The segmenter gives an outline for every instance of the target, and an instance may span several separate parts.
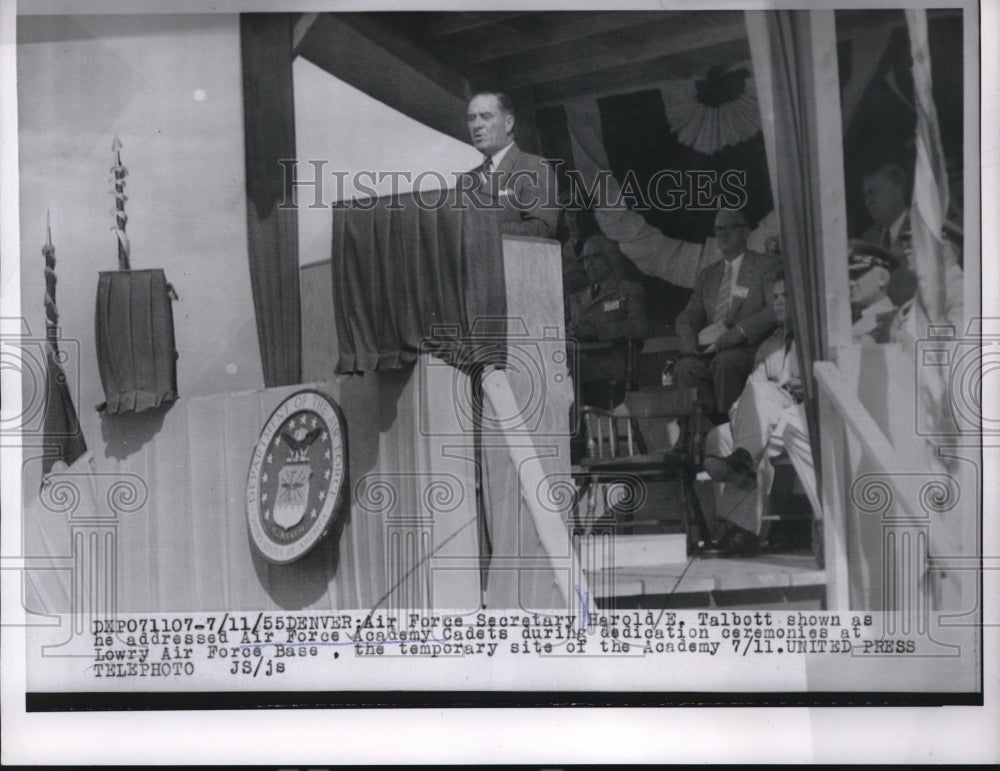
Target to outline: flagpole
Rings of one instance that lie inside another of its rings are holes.
[[[51,217],[47,211],[46,226],[46,242],[42,248],[45,264],[46,361],[44,414],[43,419],[43,440],[46,450],[42,460],[42,486],[44,487],[56,461],[61,461],[70,467],[82,457],[90,457],[68,386],[63,364],[65,356],[59,351],[59,313],[56,301],[56,288],[57,284],[55,250],[51,236]],[[58,453],[49,453],[52,446],[58,449]]]
[[[112,213],[115,219],[115,223],[112,228],[117,238],[119,270],[126,271],[130,270],[130,245],[126,233],[127,216],[125,210],[125,202],[127,198],[124,191],[125,187],[125,179],[128,173],[126,167],[122,164],[120,151],[123,144],[116,133],[112,145],[112,150],[115,155],[115,163],[110,169],[114,176],[114,184],[115,208]]]
[[[42,253],[45,261],[44,271],[45,275],[45,288],[46,338],[48,344],[53,352],[58,352],[58,323],[59,317],[56,299],[55,249],[51,237],[50,210],[46,211],[46,241],[42,249]]]

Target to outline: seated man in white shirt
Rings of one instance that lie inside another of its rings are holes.
[[[713,480],[725,484],[718,498],[718,515],[728,527],[719,544],[726,556],[748,556],[758,551],[761,518],[773,478],[772,458],[787,452],[815,511],[820,512],[803,400],[803,389],[790,321],[786,317],[786,293],[783,273],[777,272],[772,278],[771,301],[779,326],[759,347],[754,368],[740,397],[730,410],[730,423],[717,426],[706,436],[705,451],[718,453],[706,456],[704,467]]]

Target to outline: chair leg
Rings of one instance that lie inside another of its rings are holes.
[[[687,452],[688,459],[682,472],[682,498],[684,502],[685,526],[690,550],[698,551],[697,541],[693,534],[691,519],[692,515],[703,540],[702,552],[714,549],[715,545],[694,486],[694,481],[701,463],[703,438],[702,433],[702,419],[701,410],[696,408],[694,413],[681,421],[681,435],[677,441]]]
[[[576,520],[575,525],[584,535],[589,534],[593,528],[600,485],[596,480],[587,480],[578,493],[577,501],[574,507],[574,513]],[[585,495],[586,497],[586,507],[584,516],[580,518],[579,511],[579,499]]]
[[[584,482],[577,487],[574,497],[572,511],[572,520],[571,524],[574,531],[579,531],[582,527],[583,518],[580,511],[581,503],[584,497],[589,491],[589,487],[588,483]]]
[[[697,551],[697,543],[693,536],[691,518],[691,491],[688,490],[685,473],[685,477],[681,479],[680,494],[683,516],[683,521],[688,553],[690,554]]]
[[[712,549],[715,545],[708,525],[694,486],[695,472],[693,468],[687,468],[684,473],[682,487],[686,491],[685,496],[690,503],[690,508],[693,513],[696,525],[702,537],[703,549]],[[685,518],[687,523],[687,506],[685,512]],[[693,545],[697,550],[697,541]],[[691,538],[689,533],[689,543]]]

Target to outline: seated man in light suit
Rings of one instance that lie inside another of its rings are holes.
[[[623,277],[624,258],[615,242],[599,233],[588,239],[582,251],[581,262],[591,283],[589,287],[571,296],[568,301],[566,334],[568,338],[576,340],[579,348],[578,363],[571,371],[577,384],[577,402],[607,408],[615,406],[624,399],[627,367],[627,338],[644,339],[650,333],[643,286]],[[612,393],[608,391],[609,383],[617,384]]]
[[[473,96],[468,107],[468,126],[472,143],[484,156],[484,163],[468,173],[474,176],[472,187],[484,192],[502,204],[501,230],[503,234],[554,238],[560,209],[556,199],[556,183],[553,168],[541,157],[522,151],[514,141],[515,117],[511,100],[503,92],[480,92]]]
[[[694,291],[687,306],[677,317],[676,325],[681,351],[686,355],[674,367],[674,381],[681,388],[697,387],[699,402],[716,422],[722,421],[739,395],[753,366],[756,348],[773,330],[776,322],[774,313],[767,300],[765,277],[778,269],[780,262],[776,257],[757,253],[747,248],[749,224],[743,212],[723,210],[716,215],[715,234],[724,259],[705,268],[697,275]]]
[[[717,494],[717,514],[726,524],[726,532],[718,543],[726,556],[748,556],[758,550],[761,517],[774,475],[771,459],[786,451],[818,517],[821,513],[803,400],[803,389],[791,323],[786,314],[786,293],[783,271],[773,275],[772,302],[778,325],[772,335],[758,347],[755,366],[740,397],[730,410],[730,423],[716,426],[705,439],[706,456],[704,467],[713,481],[727,484]]]

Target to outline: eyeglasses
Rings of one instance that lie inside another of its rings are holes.
[[[714,232],[715,236],[726,235],[741,230],[746,229],[748,226],[741,224],[740,225],[720,226],[715,227]]]

